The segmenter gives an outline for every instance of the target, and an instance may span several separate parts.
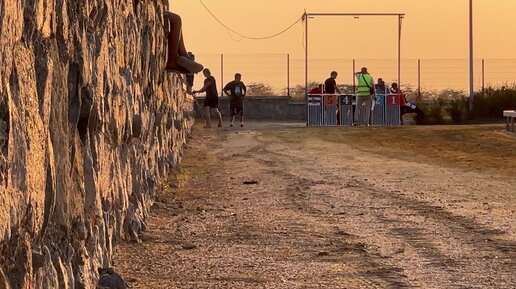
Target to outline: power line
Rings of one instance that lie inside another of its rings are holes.
[[[302,21],[302,17],[297,20],[292,24],[283,30],[275,34],[269,36],[261,37],[253,37],[244,35],[232,29],[226,25],[214,15],[202,0],[198,0],[201,4],[212,17],[223,27],[229,32],[231,32],[241,37],[241,38],[253,40],[264,40],[273,38],[278,36],[286,32],[296,25]],[[231,37],[234,41],[233,37]]]

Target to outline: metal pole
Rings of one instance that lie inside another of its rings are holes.
[[[356,91],[356,81],[355,77],[356,67],[356,62],[354,58],[352,61],[352,66],[353,72],[352,70],[353,86],[353,93],[357,92]]]
[[[287,54],[287,96],[290,97],[290,56],[291,55]]]
[[[418,99],[421,99],[421,62],[419,58],[418,61]]]
[[[224,76],[224,58],[222,53],[221,55],[221,90],[220,94],[221,92],[221,97],[223,96],[223,92],[224,82],[223,78]]]
[[[469,87],[469,101],[470,109],[474,108],[473,107],[474,99],[474,69],[473,64],[474,66],[473,59],[474,55],[473,48],[473,0],[469,0],[469,64],[470,68]]]
[[[402,21],[402,15],[398,15],[398,54],[397,58],[398,64],[397,62],[398,68],[398,87],[401,87],[401,39]]]
[[[306,12],[305,12],[304,16],[305,24],[305,96],[308,91],[308,16]]]
[[[307,127],[309,123],[309,115],[308,111],[309,107],[308,102],[308,15],[305,11],[304,17],[305,23],[305,92],[304,90],[305,97],[305,101],[306,107],[305,112],[305,116]]]

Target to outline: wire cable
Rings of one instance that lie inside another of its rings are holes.
[[[232,29],[226,25],[214,15],[211,11],[205,4],[202,0],[198,0],[201,4],[212,17],[223,27],[228,31],[233,33],[239,36],[244,39],[255,40],[264,40],[273,38],[279,36],[283,34],[302,21],[302,18],[297,19],[295,22],[283,30],[275,34],[269,36],[261,37],[255,37],[247,36],[236,31]],[[231,38],[234,40],[232,36]]]

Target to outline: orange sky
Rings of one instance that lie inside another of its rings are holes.
[[[387,12],[406,13],[403,25],[402,58],[468,58],[468,0],[377,0],[359,1],[337,0],[263,0],[257,1],[203,0],[213,13],[230,28],[248,36],[259,37],[275,34],[291,24],[302,15],[305,9],[309,12]],[[393,18],[363,18],[357,19],[347,18],[323,18],[309,19],[310,58],[345,58],[394,59],[396,54],[397,20]],[[213,53],[290,53],[293,57],[300,58],[304,57],[303,38],[304,25],[298,24],[281,36],[270,40],[258,41],[243,39],[236,35],[231,35],[212,18],[197,0],[170,0],[172,10],[182,16],[185,41],[188,49],[198,54]],[[475,58],[515,58],[516,46],[516,0],[474,0]]]

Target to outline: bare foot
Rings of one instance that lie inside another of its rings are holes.
[[[165,71],[173,73],[182,74],[190,74],[190,72],[184,68],[180,67],[182,68],[173,68],[167,67],[166,66]]]
[[[172,64],[168,63],[167,64],[165,68],[165,69],[167,72],[171,72],[183,74],[190,74],[190,71],[187,69],[176,64]]]
[[[186,69],[192,73],[197,73],[203,70],[204,66],[192,60],[187,57],[183,56],[178,56],[177,59],[177,64],[181,66]]]
[[[222,123],[218,123],[218,126],[216,127],[220,127],[218,128],[222,127]]]

